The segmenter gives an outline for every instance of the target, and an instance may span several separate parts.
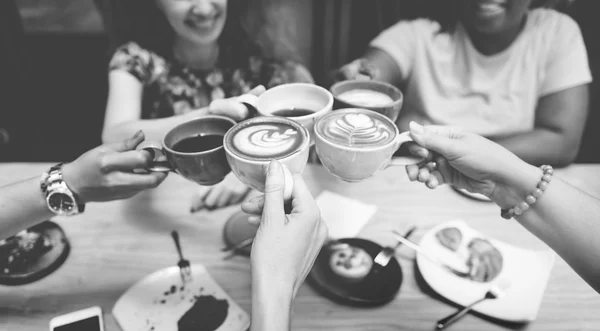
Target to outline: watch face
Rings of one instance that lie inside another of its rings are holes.
[[[75,209],[75,203],[69,195],[62,193],[57,192],[52,194],[48,198],[48,205],[54,210],[58,212],[63,212],[68,213]]]

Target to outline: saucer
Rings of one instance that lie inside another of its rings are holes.
[[[239,211],[231,216],[225,224],[223,232],[223,236],[225,243],[227,247],[235,245],[249,238],[253,238],[256,234],[258,228],[252,224],[248,223],[248,218],[251,216],[241,211]],[[238,250],[237,252],[242,253],[245,255],[249,256],[253,245],[249,245],[245,247]]]
[[[466,189],[458,188],[452,185],[451,187],[457,192],[462,195],[472,199],[484,202],[493,202],[488,197],[482,194],[469,192]]]
[[[403,278],[402,269],[395,257],[392,257],[387,266],[383,268],[378,268],[374,266],[368,275],[362,280],[357,283],[346,283],[329,268],[330,251],[322,248],[308,277],[309,284],[321,293],[332,300],[343,304],[355,306],[377,306],[385,304],[394,299],[399,291]],[[345,243],[364,250],[374,259],[383,247],[371,241],[359,238],[346,238],[338,240],[341,243]]]
[[[33,260],[28,262],[24,270],[17,272],[10,272],[6,273],[0,269],[0,285],[22,285],[34,282],[45,277],[53,272],[61,266],[69,255],[70,249],[70,244],[65,234],[59,225],[50,221],[46,221],[34,226],[28,230],[39,233],[41,235],[46,237],[51,246],[44,252]]]

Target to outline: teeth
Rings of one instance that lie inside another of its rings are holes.
[[[481,10],[490,14],[498,13],[498,12],[502,11],[502,7],[497,4],[488,3],[484,3],[479,6]]]

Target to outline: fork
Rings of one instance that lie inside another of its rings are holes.
[[[511,284],[509,280],[503,279],[504,280],[499,280],[496,284],[492,285],[483,297],[477,300],[469,305],[446,317],[437,321],[436,330],[442,330],[446,327],[455,322],[461,318],[466,314],[476,305],[483,301],[496,299],[502,297],[507,291]]]
[[[450,272],[460,277],[466,278],[470,278],[471,274],[467,270],[467,272],[455,269],[455,268],[448,265],[441,261],[437,258],[424,251],[421,247],[409,240],[400,235],[397,231],[393,230],[394,236],[395,234],[396,239],[423,256],[440,267],[445,269]]]
[[[394,255],[397,248],[402,245],[402,242],[398,241],[398,243],[393,247],[387,246],[382,249],[377,255],[374,260],[374,263],[378,265],[382,268],[386,266]],[[416,229],[416,226],[413,226],[405,233],[404,238],[408,238]]]
[[[180,274],[183,282],[187,282],[191,280],[191,269],[190,262],[186,259],[183,256],[179,238],[179,236],[178,232],[174,230],[171,234],[175,243],[176,247],[179,257],[178,266],[180,270]]]

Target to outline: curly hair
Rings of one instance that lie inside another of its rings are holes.
[[[137,43],[142,47],[167,58],[172,57],[172,49],[175,33],[163,13],[156,4],[155,0],[95,0],[103,15],[105,26],[110,32],[111,52],[124,43],[132,41]],[[222,51],[220,61],[229,63],[241,61],[241,55],[255,54],[261,51],[259,45],[248,30],[245,24],[249,18],[248,12],[250,5],[248,0],[228,0],[227,11],[227,18],[222,32],[217,41]],[[254,12],[251,19],[260,20]]]

